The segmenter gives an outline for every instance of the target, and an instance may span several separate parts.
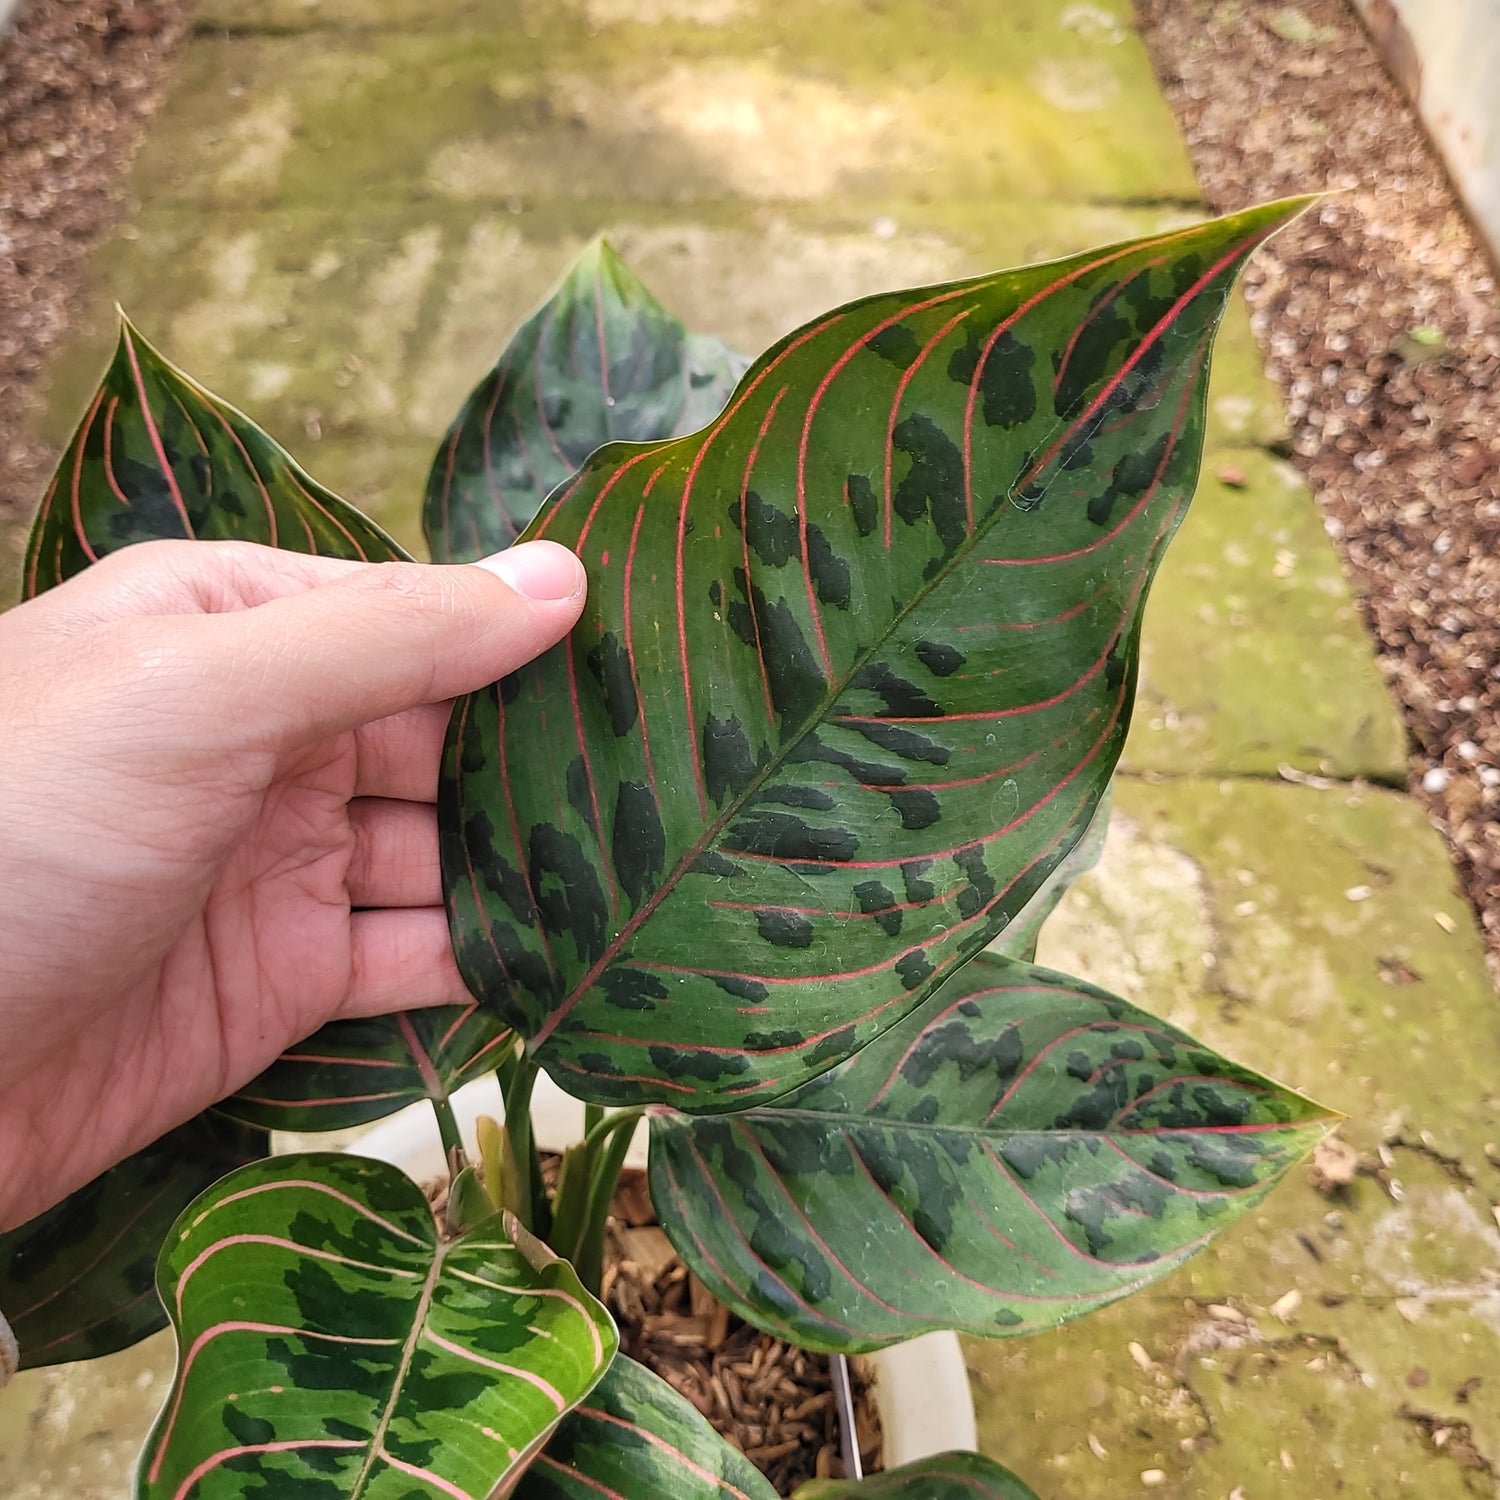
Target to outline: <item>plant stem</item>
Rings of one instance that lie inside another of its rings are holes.
[[[466,1159],[461,1132],[448,1099],[429,1097],[429,1101],[435,1114],[446,1161],[451,1167],[454,1151],[458,1154],[459,1163],[463,1163]]]
[[[525,1228],[540,1234],[546,1227],[537,1211],[538,1195],[545,1201],[538,1169],[539,1165],[533,1138],[530,1111],[530,1099],[539,1069],[523,1052],[514,1062],[510,1077],[504,1084],[504,1122],[515,1160],[517,1188],[517,1212]]]
[[[591,1130],[585,1140],[585,1149],[597,1152],[607,1138],[608,1144],[594,1166],[583,1225],[579,1233],[574,1261],[576,1271],[586,1289],[598,1296],[602,1281],[604,1238],[610,1206],[633,1135],[634,1126],[645,1112],[644,1107],[631,1107],[608,1116]]]
[[[584,1110],[584,1138],[586,1143],[592,1132],[607,1118],[603,1105],[585,1103]]]
[[[596,1152],[606,1138],[627,1125],[633,1125],[645,1114],[647,1106],[633,1106],[615,1111],[606,1115],[601,1111],[593,1123],[589,1124],[587,1107],[585,1117],[587,1127],[583,1145],[591,1152]]]
[[[518,1049],[514,1037],[503,1053],[495,1068],[495,1073],[503,1101],[511,1088],[515,1075],[518,1059]]]

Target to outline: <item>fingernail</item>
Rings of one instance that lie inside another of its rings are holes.
[[[586,576],[582,565],[574,554],[561,545],[546,541],[536,541],[520,545],[477,561],[474,565],[490,571],[518,592],[540,602],[570,599],[582,593],[586,585]]]

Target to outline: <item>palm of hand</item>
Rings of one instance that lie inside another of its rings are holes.
[[[351,732],[310,747],[262,787],[245,783],[237,761],[221,777],[182,776],[135,784],[134,804],[118,796],[114,837],[80,842],[81,862],[65,876],[96,914],[89,928],[115,946],[112,982],[78,991],[77,954],[62,947],[55,955],[51,1003],[29,1009],[24,1029],[6,1041],[32,1059],[17,1087],[8,1090],[3,1113],[45,1130],[49,1171],[82,1181],[100,1169],[95,1148],[103,1140],[132,1151],[245,1083],[273,1061],[289,1038],[305,1036],[336,1015],[379,1013],[402,1005],[460,998],[437,902],[435,821],[429,849],[409,848],[405,866],[379,869],[379,848],[419,843],[431,806],[358,797],[360,738]],[[435,719],[405,725],[407,734],[431,741]],[[369,911],[384,897],[425,904]],[[110,866],[130,869],[128,882],[110,881]]]

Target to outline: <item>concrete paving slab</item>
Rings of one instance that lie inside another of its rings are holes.
[[[11,1500],[118,1500],[131,1490],[131,1478],[143,1438],[170,1385],[174,1363],[173,1336],[165,1330],[131,1349],[101,1360],[21,1373],[0,1394],[0,1494]]]
[[[1141,682],[1125,765],[1172,774],[1215,773],[1275,775],[1280,767],[1341,778],[1363,777],[1404,786],[1406,732],[1373,660],[1369,641],[1344,575],[1301,477],[1291,465],[1259,448],[1222,447],[1210,439],[1195,500],[1153,587],[1144,626]],[[1225,388],[1216,370],[1209,403]]]
[[[159,128],[136,173],[144,201],[247,208],[398,198],[413,191],[477,204],[560,196],[643,204],[711,202],[729,195],[762,201],[822,199],[852,192],[967,198],[979,204],[1022,197],[1197,202],[1196,187],[1142,51],[1106,27],[1082,31],[1035,3],[1020,18],[976,4],[936,11],[910,0],[873,10],[852,0],[798,6],[748,6],[734,27],[584,24],[569,7],[535,7],[511,27],[336,34],[335,45],[310,45],[301,34],[199,36],[173,88],[171,143]]]
[[[1159,1287],[1058,1332],[1014,1344],[968,1342],[985,1447],[1045,1493],[1076,1500],[1148,1493],[1184,1500],[1277,1496],[1453,1496],[1495,1493],[1490,1459],[1500,1454],[1500,1389],[1493,1389],[1500,1321],[1500,1239],[1491,1205],[1500,1190],[1492,1143],[1500,1126],[1500,1014],[1441,842],[1409,799],[1374,789],[1301,787],[1249,780],[1120,781],[1115,822],[1100,869],[1074,890],[1043,937],[1040,959],[1108,986],[1227,1053],[1342,1110],[1358,1173],[1345,1189],[1317,1189],[1311,1170],[1298,1170],[1251,1216]]]

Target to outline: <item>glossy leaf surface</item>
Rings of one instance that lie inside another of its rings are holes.
[[[24,597],[31,597],[119,548],[138,541],[168,538],[249,541],[320,556],[381,561],[406,556],[379,527],[311,479],[290,456],[238,411],[209,393],[157,353],[128,323],[123,323],[116,353],[50,484],[31,533],[23,573]]]
[[[380,1119],[422,1098],[447,1099],[458,1087],[494,1069],[513,1034],[492,1015],[473,1004],[463,1007],[438,1007],[376,1018],[331,1022],[309,1039],[290,1048],[271,1067],[219,1107],[237,1118],[273,1129],[303,1132],[342,1129]]]
[[[693,1500],[775,1500],[776,1491],[755,1466],[716,1432],[698,1411],[659,1377],[626,1356],[618,1354],[598,1386],[566,1417],[514,1491],[514,1500]]]
[[[729,1109],[788,1090],[894,1025],[1022,909],[1081,835],[1111,775],[1128,725],[1145,588],[1190,496],[1199,460],[1209,347],[1234,276],[1251,249],[1301,207],[1283,204],[1062,262],[853,303],[786,338],[753,364],[722,418],[703,433],[666,444],[602,449],[529,531],[573,546],[591,569],[589,606],[570,640],[455,712],[440,799],[445,881],[456,950],[471,992],[494,1005],[564,1088],[587,1099]]]
[[[0,1306],[13,1326],[24,1369],[99,1357],[131,1346],[168,1323],[154,1283],[157,1258],[168,1231],[183,1208],[204,1189],[234,1168],[266,1156],[270,1146],[267,1134],[208,1112],[199,1116],[104,1173],[37,1218],[0,1236]]]
[[[442,442],[429,477],[423,513],[424,528],[434,562],[469,561],[511,545],[532,519],[551,490],[572,476],[594,451],[610,441],[654,441],[695,431],[719,413],[748,362],[716,339],[692,334],[650,294],[605,240],[591,242],[552,296],[518,331],[495,367],[473,392]]]
[[[856,1481],[818,1480],[798,1487],[793,1500],[1039,1500],[1035,1492],[999,1464],[974,1452],[949,1452],[921,1460]]]
[[[584,1292],[567,1263],[549,1257],[535,1266],[495,1217],[453,1242],[439,1243],[423,1192],[393,1166],[343,1155],[313,1154],[280,1158],[240,1170],[187,1208],[163,1255],[158,1283],[178,1336],[178,1371],[141,1460],[136,1494],[143,1500],[200,1500],[249,1494],[394,1500],[420,1494],[482,1500],[518,1472],[562,1416],[592,1388],[614,1354],[617,1336],[605,1310]]]
[[[998,1337],[1048,1329],[1165,1275],[1256,1202],[1332,1123],[1319,1107],[1206,1049],[1181,1032],[1101,990],[1029,965],[984,954],[890,1032],[838,1067],[775,1103],[726,1116],[653,1112],[650,1157],[652,1197],[663,1226],[686,1262],[718,1297],[750,1321],[807,1347],[851,1351],[876,1348],[936,1327]]]

